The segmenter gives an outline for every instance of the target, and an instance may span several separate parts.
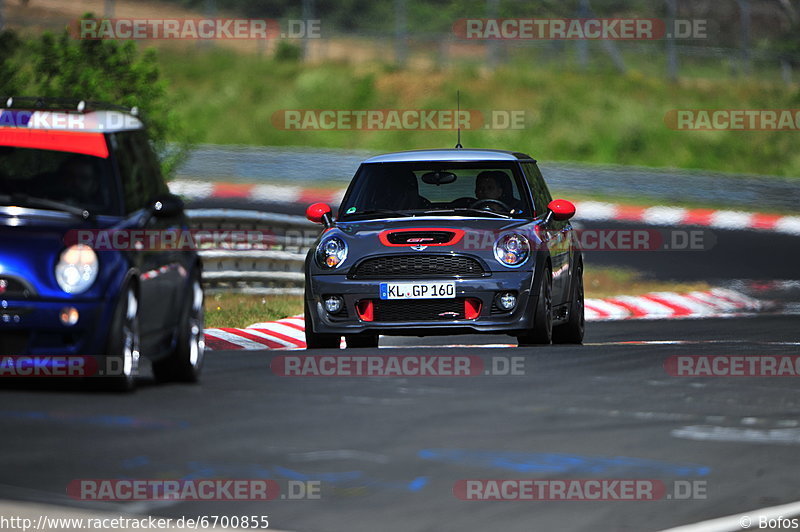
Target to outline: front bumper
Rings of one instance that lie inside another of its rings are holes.
[[[106,301],[54,300],[10,300],[0,300],[0,356],[15,355],[43,356],[48,355],[103,355],[105,335],[110,327]],[[61,310],[66,307],[73,307],[78,310],[79,316],[78,322],[71,326],[62,324],[59,317]]]
[[[314,275],[309,278],[308,306],[316,333],[345,335],[366,332],[390,335],[409,335],[416,336],[476,332],[513,334],[531,327],[533,303],[531,293],[533,271],[511,271],[506,272],[494,272],[488,277],[457,279],[434,279],[438,281],[454,281],[456,285],[456,300],[480,300],[480,309],[476,318],[468,319],[462,316],[456,319],[415,319],[413,310],[415,302],[428,302],[432,300],[403,300],[407,308],[411,309],[407,318],[381,321],[381,315],[376,315],[372,322],[361,318],[357,304],[368,299],[380,303],[380,287],[381,282],[411,283],[416,280],[377,280],[349,279],[344,275]],[[502,311],[493,303],[499,292],[516,292],[517,304],[512,311]],[[344,310],[336,315],[328,314],[322,303],[323,296],[338,295],[344,299]]]

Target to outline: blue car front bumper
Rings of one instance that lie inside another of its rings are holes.
[[[102,300],[4,300],[0,301],[0,355],[31,355],[35,356],[58,355],[105,355],[105,343],[110,324],[109,302]],[[78,322],[72,326],[63,324],[59,316],[64,308],[74,307],[79,314]]]

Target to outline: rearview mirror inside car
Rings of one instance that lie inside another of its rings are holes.
[[[439,185],[452,183],[456,181],[457,177],[455,173],[444,171],[437,171],[433,172],[428,172],[422,175],[421,179],[426,184],[439,186]]]

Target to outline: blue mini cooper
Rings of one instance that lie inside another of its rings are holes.
[[[156,234],[188,228],[181,199],[170,194],[145,130],[135,111],[101,104],[33,99],[9,99],[0,113],[0,363],[13,364],[12,358],[87,357],[95,361],[95,374],[104,374],[103,383],[124,391],[133,388],[141,355],[151,358],[154,375],[159,380],[197,381],[201,370],[204,352],[201,265],[195,250],[156,249],[128,239],[106,240],[102,247],[92,246],[94,235]]]

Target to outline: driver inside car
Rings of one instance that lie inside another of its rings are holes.
[[[492,210],[499,210],[515,214],[521,213],[520,201],[514,197],[510,178],[505,172],[497,170],[482,171],[476,178],[475,193],[477,201],[488,200],[483,203],[483,208],[488,208]]]

